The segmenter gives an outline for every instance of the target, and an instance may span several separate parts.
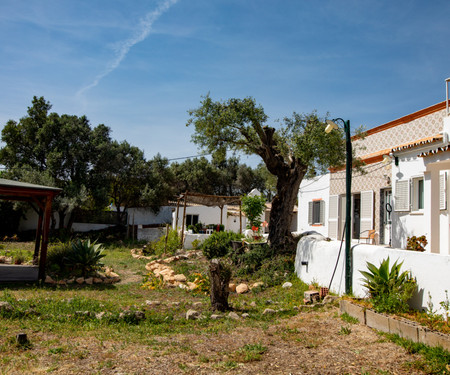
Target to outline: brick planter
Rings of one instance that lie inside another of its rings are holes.
[[[420,325],[413,321],[401,318],[394,318],[384,314],[381,314],[353,303],[347,300],[340,300],[340,310],[341,314],[346,313],[353,317],[358,319],[361,323],[383,332],[396,334],[403,338],[408,339],[414,342],[419,342],[433,347],[440,346],[450,352],[450,335],[434,331]]]

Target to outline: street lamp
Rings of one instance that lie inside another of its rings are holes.
[[[352,167],[352,146],[350,132],[350,120],[345,121],[341,118],[330,120],[326,120],[327,126],[324,132],[329,133],[334,129],[338,129],[337,120],[343,124],[346,138],[346,209],[345,232],[345,290],[346,294],[351,294],[352,290],[352,267],[351,244],[351,189]]]

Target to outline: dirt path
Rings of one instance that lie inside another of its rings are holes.
[[[95,339],[65,338],[67,350],[60,354],[49,353],[48,348],[36,346],[32,351],[33,361],[23,355],[28,364],[23,374],[37,374],[49,372],[56,374],[221,374],[355,374],[423,374],[407,365],[420,357],[408,355],[401,347],[384,340],[371,329],[359,324],[348,325],[337,316],[337,308],[329,311],[301,313],[276,325],[268,325],[266,329],[246,327],[239,328],[231,333],[181,335],[166,337],[150,337],[147,345],[126,344],[119,342],[101,342]],[[245,350],[246,346],[260,348],[263,352],[259,361],[251,350]],[[7,368],[3,367],[2,372],[8,374]],[[46,335],[42,339],[48,340],[50,336]],[[346,326],[350,331],[341,329]]]

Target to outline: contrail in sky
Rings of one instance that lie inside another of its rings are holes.
[[[126,56],[131,48],[138,43],[146,39],[150,32],[153,24],[157,19],[173,5],[179,1],[177,0],[164,0],[154,11],[150,12],[142,19],[138,28],[134,36],[120,43],[116,51],[116,56],[107,66],[104,71],[97,76],[92,83],[84,87],[77,92],[77,96],[80,96],[92,88],[96,87],[103,78],[115,70]]]

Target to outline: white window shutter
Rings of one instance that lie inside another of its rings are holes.
[[[372,229],[374,229],[374,191],[362,191],[360,197],[361,195],[360,208],[360,232],[362,233]]]
[[[439,199],[440,197],[440,210],[446,210],[447,208],[446,192],[447,188],[447,176],[445,171],[443,175],[442,173],[439,177],[440,187]]]
[[[394,206],[394,211],[410,211],[410,185],[409,180],[399,180],[401,181],[396,181],[395,185]]]
[[[330,238],[338,239],[339,219],[339,196],[337,195],[333,195],[329,197],[329,207],[328,230],[328,234]]]
[[[309,225],[313,224],[313,202],[308,202],[308,223]]]
[[[324,225],[325,223],[325,202],[326,201],[322,200],[320,202],[320,224]]]

